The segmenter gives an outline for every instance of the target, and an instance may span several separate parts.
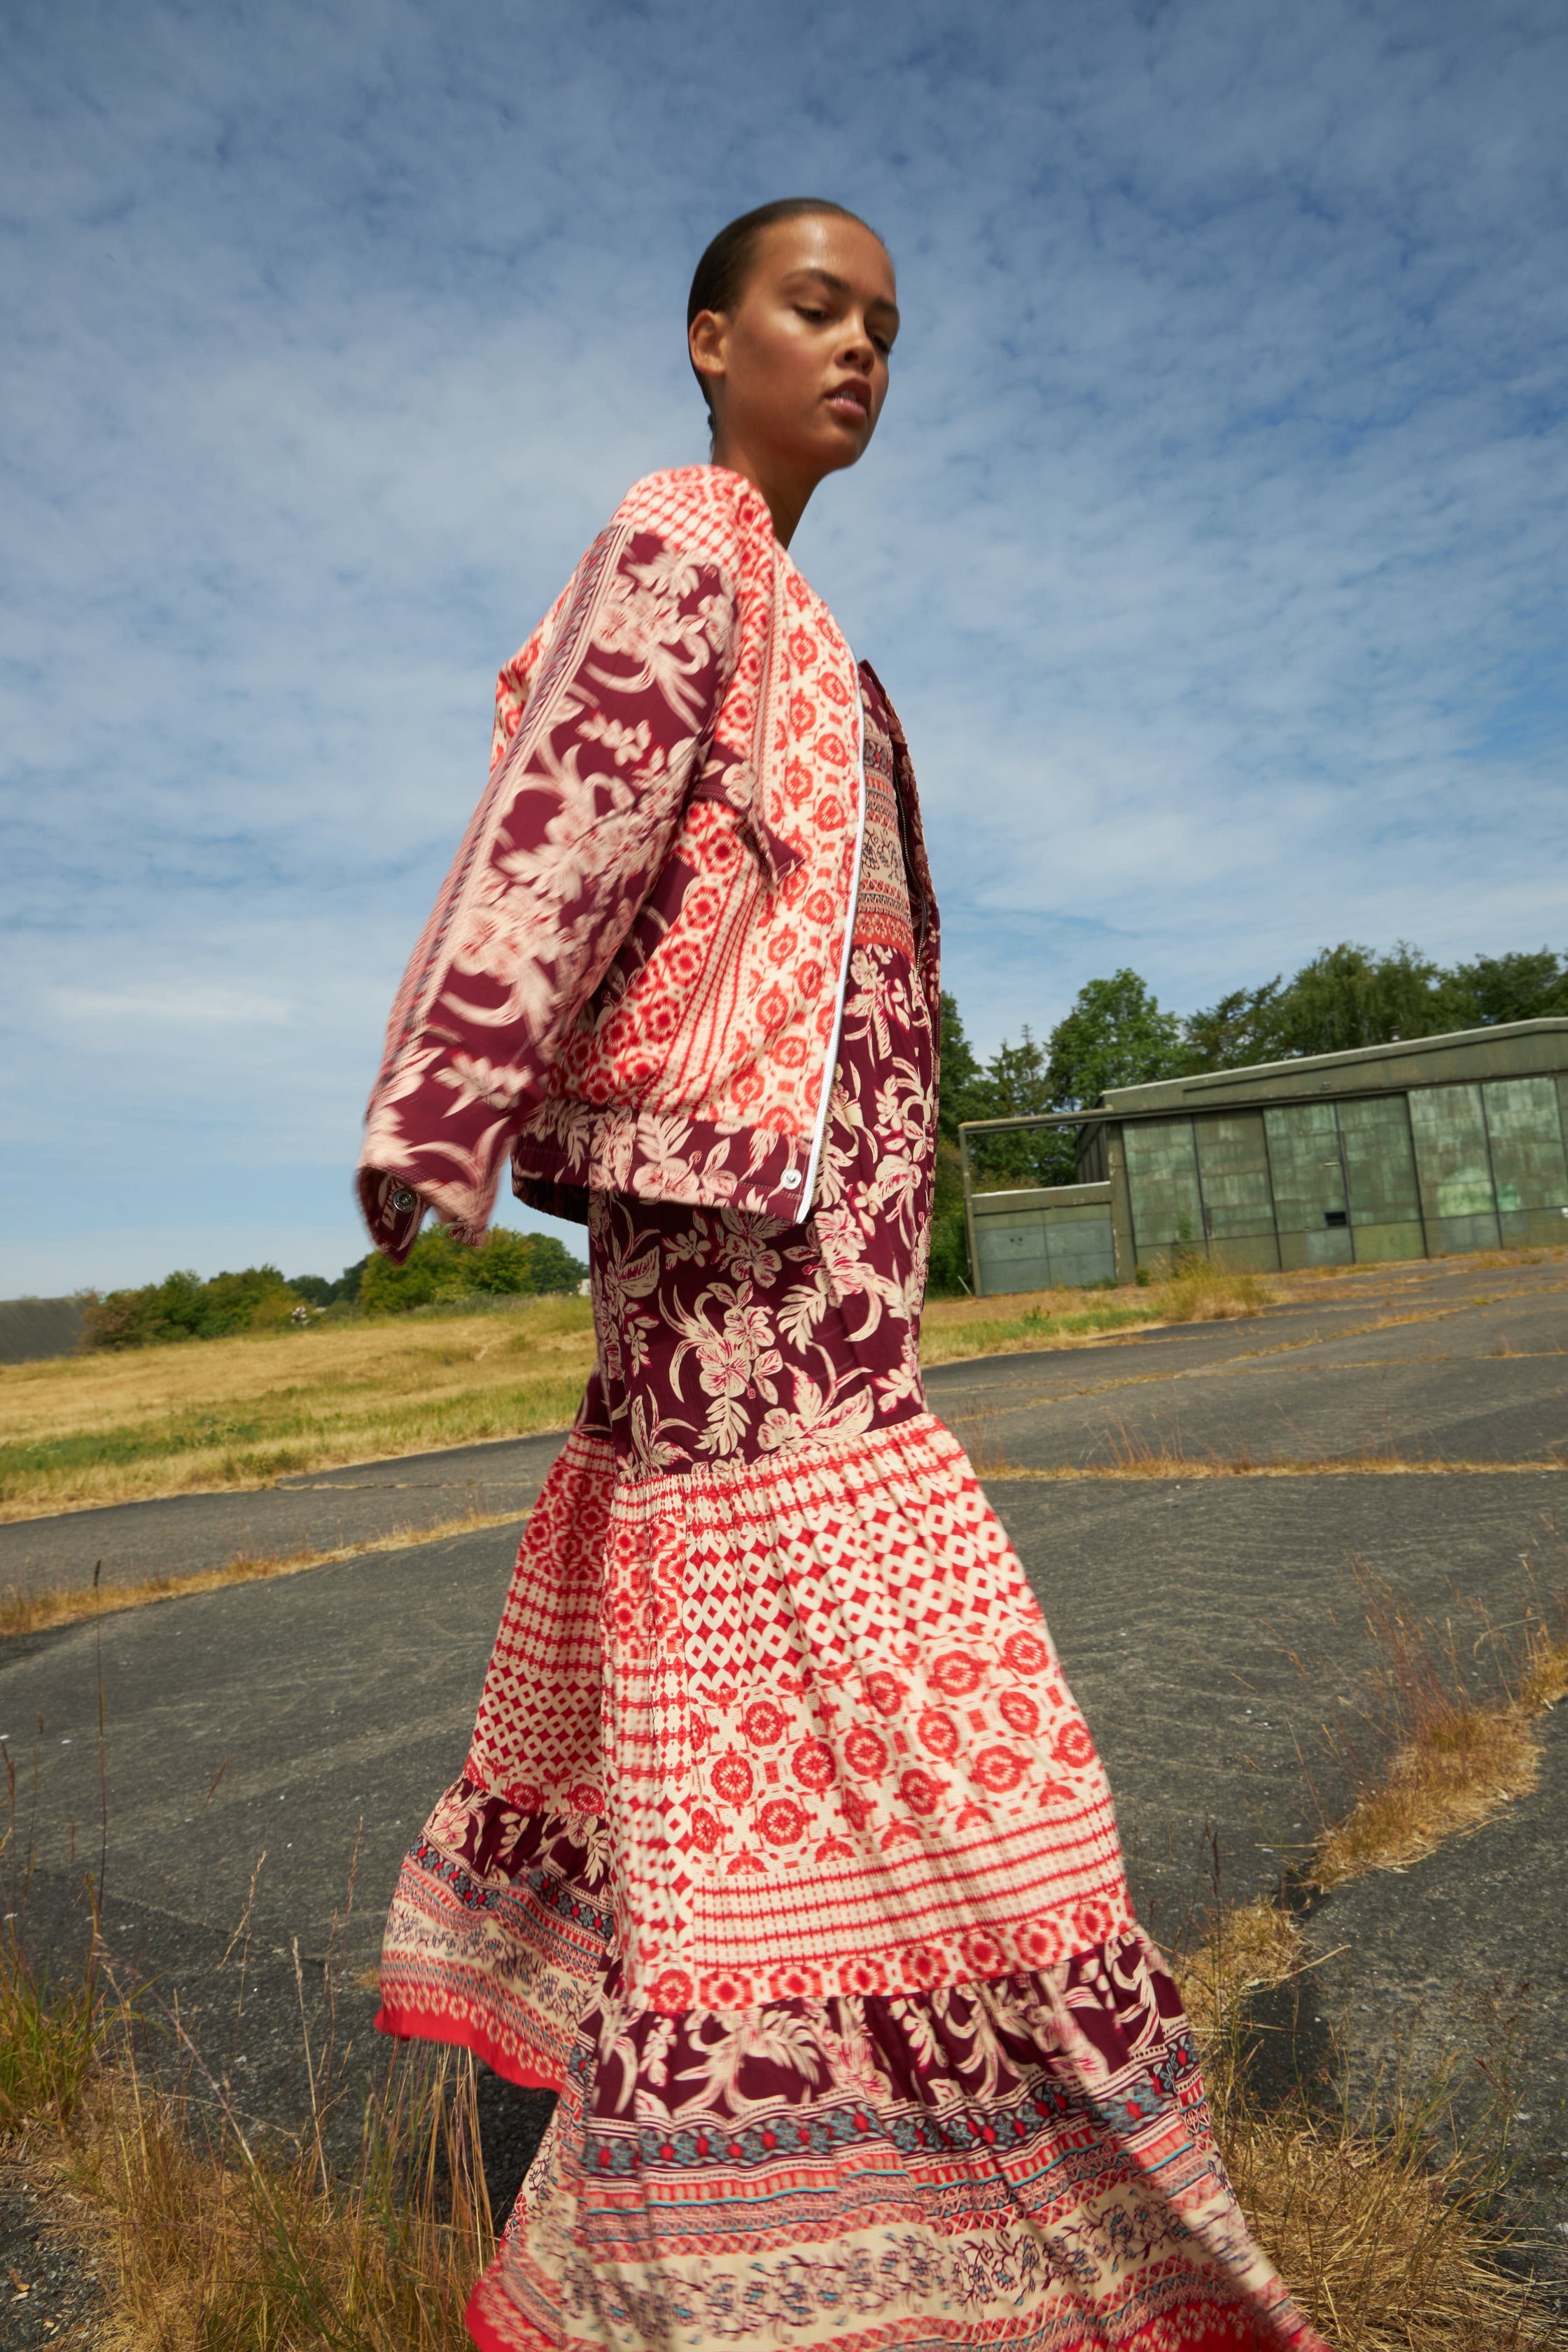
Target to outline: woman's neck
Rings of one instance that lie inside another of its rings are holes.
[[[769,506],[778,543],[787,550],[817,481],[801,478],[793,469],[746,446],[743,440],[715,429],[711,462],[743,477],[756,487]]]

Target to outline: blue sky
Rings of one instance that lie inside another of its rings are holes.
[[[952,985],[978,1043],[1051,1026],[1085,980],[1130,962],[1179,1011],[1297,963],[1329,940],[1412,939],[1440,957],[1568,941],[1563,417],[1568,352],[1568,16],[1560,5],[1083,0],[1062,5],[532,6],[10,1],[0,32],[0,281],[11,361],[0,395],[0,778],[3,782],[5,1296],[258,1261],[331,1273],[362,1252],[348,1180],[389,994],[484,774],[492,677],[637,475],[707,454],[681,328],[694,257],[725,217],[777,193],[824,192],[867,213],[894,250],[906,322],[879,437],[859,470],[820,492],[795,551],[900,704],[922,783]]]

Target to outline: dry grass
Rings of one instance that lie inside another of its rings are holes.
[[[478,2150],[473,2062],[465,2056],[423,2052],[395,2054],[369,2107],[362,2158],[347,2174],[328,2165],[309,2137],[296,2152],[258,2151],[232,2129],[212,2136],[196,2130],[183,2095],[148,2091],[132,2066],[110,2074],[63,2163],[68,2177],[87,2191],[104,2223],[117,2335],[125,2352],[184,2352],[195,2346],[263,2347],[290,2352],[470,2352],[462,2314],[475,2281],[493,2255],[494,2235]]]
[[[503,1313],[426,1317],[238,1335],[229,1339],[0,1367],[0,1522],[182,1493],[263,1486],[279,1476],[569,1426],[595,1356],[589,1302],[551,1297]],[[1005,1350],[1060,1348],[1168,1321],[1254,1312],[1268,1297],[1253,1277],[1213,1276],[1205,1267],[1162,1286],[1114,1295],[1049,1291],[1010,1299],[1003,1316],[990,1301],[934,1301],[927,1310],[924,1360],[931,1364]]]
[[[1396,1749],[1385,1779],[1359,1798],[1349,1818],[1325,1833],[1315,1849],[1310,1873],[1317,1885],[1329,1888],[1375,1869],[1405,1867],[1429,1853],[1446,1837],[1478,1826],[1506,1802],[1534,1787],[1540,1771],[1537,1746],[1521,1713],[1510,1708],[1474,1708],[1452,1701],[1445,1711],[1422,1721],[1415,1736]]]
[[[25,1591],[10,1589],[0,1599],[0,1639],[51,1629],[97,1616],[243,1583],[289,1576],[369,1553],[401,1549],[437,1542],[449,1537],[521,1522],[527,1513],[484,1514],[475,1511],[429,1526],[397,1529],[326,1550],[303,1547],[284,1555],[239,1555],[220,1569],[177,1576],[168,1575],[112,1585],[92,1585]]]
[[[1176,1964],[1180,1990],[1202,2052],[1205,2082],[1222,2158],[1250,2224],[1307,2315],[1341,2352],[1544,2352],[1565,2337],[1520,2284],[1500,2273],[1489,2253],[1495,2237],[1483,2214],[1498,2170],[1483,2151],[1436,2160],[1447,2083],[1442,2077],[1417,2097],[1379,2083],[1375,2122],[1299,2093],[1273,2108],[1259,2102],[1250,2082],[1257,2033],[1247,2020],[1248,2000],[1303,1972],[1310,1963],[1304,1938],[1289,1914],[1267,1898],[1215,1913],[1198,1945]]]
[[[15,1943],[8,1936],[0,1947],[0,2135],[14,2136],[41,2123],[60,2131],[69,2125],[100,2055],[105,2034],[97,2009],[95,1975],[90,1968],[61,1989],[37,1979],[22,1962]]]
[[[922,1326],[921,1361],[925,1367],[991,1354],[1050,1349],[1170,1324],[1253,1316],[1272,1302],[1273,1292],[1256,1276],[1228,1274],[1202,1262],[1193,1264],[1167,1281],[1112,1291],[1054,1290],[1009,1295],[1005,1304],[997,1299],[931,1300],[926,1307]]]
[[[0,1367],[0,1523],[177,1493],[262,1487],[282,1475],[567,1427],[594,1359],[589,1302],[549,1297],[499,1313],[436,1315],[238,1335],[229,1339]],[[1307,1269],[1266,1280],[1191,1261],[1166,1281],[1114,1292],[1047,1291],[996,1299],[931,1300],[926,1309],[921,1359],[929,1367],[983,1355],[1089,1346],[1163,1325],[1244,1317],[1335,1281],[1361,1292],[1426,1281],[1458,1262],[1413,1261],[1398,1267]],[[1557,1264],[1567,1253],[1552,1250],[1465,1259],[1464,1266]],[[1419,1312],[1382,1318],[1364,1328],[1430,1319]]]
[[[334,2168],[325,2148],[334,2058],[306,2047],[314,2121],[296,2147],[257,2145],[195,2056],[172,2088],[160,2082],[130,2002],[95,2017],[89,1981],[53,1994],[33,1983],[13,1946],[0,1948],[0,2125],[5,2154],[33,2180],[79,2200],[54,2211],[91,2244],[109,2294],[101,2352],[175,2352],[230,2346],[288,2352],[459,2352],[465,2297],[494,2249],[479,2149],[471,2063],[419,2048],[394,2050],[369,2099],[358,2162]],[[1549,2352],[1564,2336],[1495,2264],[1485,2204],[1498,2179],[1502,2142],[1443,2158],[1443,2083],[1417,2096],[1378,2084],[1374,2115],[1359,2121],[1301,2093],[1268,2108],[1254,2091],[1248,2001],[1304,1970],[1305,1941],[1287,1911],[1260,1900],[1219,1912],[1178,1969],[1183,1995],[1199,2039],[1220,2151],[1248,2221],[1305,2312],[1341,2352]],[[1398,1706],[1436,1733],[1443,1674],[1417,1638],[1420,1629],[1374,1588],[1369,1609]],[[1568,1643],[1533,1622],[1512,1696],[1483,1715],[1549,1705],[1568,1687]],[[209,2096],[189,2095],[198,2070]]]
[[[1275,1292],[1261,1277],[1253,1274],[1230,1272],[1200,1257],[1190,1259],[1159,1287],[1163,1320],[1173,1323],[1226,1320],[1253,1316],[1275,1300]]]
[[[84,2064],[81,1991],[56,2000],[34,1983],[13,1947],[0,1964],[0,2051],[18,2033],[30,2053],[60,2044],[51,2069],[32,2059],[26,2095],[5,2105],[5,2157],[45,2193],[54,2223],[90,2247],[108,2305],[90,2340],[104,2352],[181,2352],[229,2346],[275,2352],[469,2352],[462,2314],[474,2281],[494,2253],[494,2232],[480,2166],[473,2062],[444,2051],[394,2048],[370,2096],[357,2162],[334,2168],[325,2151],[332,2051],[306,2052],[317,2095],[312,2125],[294,2146],[263,2142],[247,2134],[185,2039],[173,2084],[162,2082],[133,2005],[122,2000],[99,2017],[94,2051]]]
[[[1568,1635],[1533,1607],[1525,1629],[1525,1645],[1499,1696],[1478,1701],[1468,1685],[1451,1631],[1442,1642],[1397,1592],[1364,1574],[1361,1577],[1369,1627],[1381,1659],[1367,1713],[1375,1748],[1387,1760],[1365,1769],[1352,1746],[1337,1743],[1361,1789],[1349,1816],[1325,1829],[1316,1844],[1306,1875],[1325,1889],[1373,1870],[1406,1867],[1448,1836],[1474,1829],[1538,1780],[1541,1751],[1530,1719],[1568,1694]]]
[[[1527,2288],[1500,2272],[1489,2256],[1494,2237],[1484,2218],[1485,2195],[1468,2162],[1433,2163],[1432,2120],[1426,2102],[1381,2120],[1376,2134],[1344,2116],[1320,2119],[1301,2102],[1261,2112],[1211,2055],[1207,2072],[1220,2154],[1244,2211],[1302,2309],[1340,2352],[1547,2352],[1568,2339]]]
[[[1187,2016],[1205,2048],[1221,2043],[1239,2009],[1250,1993],[1285,1982],[1306,1963],[1306,1945],[1294,1917],[1270,1898],[1261,1896],[1246,1905],[1223,1906],[1208,1917],[1201,1941],[1178,1960],[1177,1976]]]
[[[1493,2258],[1500,2241],[1489,2210],[1506,2176],[1508,2094],[1504,2079],[1499,2112],[1466,2141],[1451,2116],[1452,2065],[1422,2085],[1379,2074],[1361,2116],[1304,2087],[1272,2108],[1258,2102],[1249,2078],[1258,2033],[1247,2023],[1248,2001],[1309,1966],[1305,1939],[1287,1910],[1263,1899],[1216,1912],[1198,1946],[1177,1964],[1182,1993],[1199,2041],[1221,2154],[1248,2220],[1308,2315],[1342,2352],[1539,2352],[1568,2343],[1568,2335]],[[1537,1765],[1529,1717],[1568,1695],[1568,1635],[1535,1605],[1502,1691],[1487,1702],[1469,1694],[1453,1633],[1440,1637],[1395,1591],[1363,1575],[1367,1621],[1381,1660],[1367,1715],[1387,1760],[1366,1773],[1352,1813],[1320,1837],[1306,1875],[1322,1888],[1374,1869],[1403,1868],[1447,1836],[1471,1830],[1534,1780]]]
[[[1343,1284],[1376,1286],[1384,1283],[1402,1286],[1477,1269],[1492,1271],[1568,1263],[1568,1244],[1457,1254],[1436,1257],[1383,1261],[1370,1264],[1341,1264],[1294,1268],[1276,1278],[1295,1288]]]
[[[568,1426],[595,1356],[589,1302],[548,1297],[505,1313],[414,1318],[236,1336],[231,1339],[0,1368],[0,1522],[159,1496],[262,1486],[284,1475]]]
[[[1431,1475],[1493,1476],[1561,1472],[1564,1465],[1559,1457],[1500,1463],[1492,1460],[1405,1459],[1380,1453],[1258,1463],[1246,1450],[1235,1456],[1190,1455],[1169,1449],[1151,1449],[1124,1458],[1119,1454],[1109,1462],[1036,1468],[1014,1462],[998,1453],[989,1456],[982,1446],[971,1451],[974,1466],[987,1480],[1172,1480],[1180,1482],[1236,1477],[1277,1478],[1337,1476],[1393,1476]]]
[[[107,2306],[90,2338],[99,2352],[191,2352],[191,2347],[255,2347],[255,2352],[463,2352],[466,2296],[493,2253],[494,2235],[479,2161],[472,2062],[419,2047],[394,2049],[371,2093],[357,2161],[334,2168],[325,2147],[332,2051],[306,2051],[318,2093],[312,2124],[295,2147],[258,2143],[190,2051],[173,2084],[161,2082],[143,2023],[123,2000],[95,2026],[79,1989],[52,1999],[33,1984],[12,1948],[0,1965],[0,2048],[26,2053],[7,2075],[5,2151],[94,2257]],[[1341,2352],[1544,2352],[1563,2340],[1489,2261],[1474,2168],[1430,2164],[1432,2103],[1405,2105],[1373,2135],[1297,2100],[1268,2113],[1248,2085],[1247,1999],[1300,1969],[1301,1942],[1291,1920],[1265,1902],[1222,1913],[1180,1970],[1183,1993],[1199,2035],[1220,2151],[1250,2222],[1301,2306]]]
[[[1032,1352],[1092,1342],[1108,1335],[1150,1328],[1162,1320],[1153,1291],[1096,1294],[1069,1290],[1010,1295],[1006,1299],[933,1300],[927,1305],[922,1321],[921,1360],[923,1368],[994,1354]]]

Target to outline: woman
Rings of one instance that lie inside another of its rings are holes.
[[[558,2087],[555,2116],[468,2318],[485,2352],[525,2347],[1131,2347],[1315,2346],[1245,2228],[1212,2149],[1192,2042],[1171,1979],[1131,1917],[1107,1785],[1019,1568],[956,1443],[924,1408],[917,1350],[931,1219],[936,1104],[937,927],[911,769],[892,706],[785,552],[812,490],[864,453],[881,411],[898,317],[893,264],[870,229],[832,204],[766,205],[722,232],[696,271],[689,349],[713,424],[713,461],[639,482],[500,684],[492,777],[395,1007],[359,1181],[374,1239],[400,1258],[428,1208],[477,1242],[507,1155],[521,1197],[589,1222],[598,1358],[579,1416],[525,1534],[466,1766],[406,1860],[386,1932],[383,2027],[465,2044],[513,2081]]]

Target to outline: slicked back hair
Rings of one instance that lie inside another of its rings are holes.
[[[689,294],[688,330],[702,311],[731,312],[745,289],[762,234],[775,223],[805,216],[830,215],[856,222],[883,243],[878,232],[850,209],[826,198],[795,197],[772,201],[731,220],[710,243],[696,267]],[[692,366],[711,419],[711,400],[705,378]]]

